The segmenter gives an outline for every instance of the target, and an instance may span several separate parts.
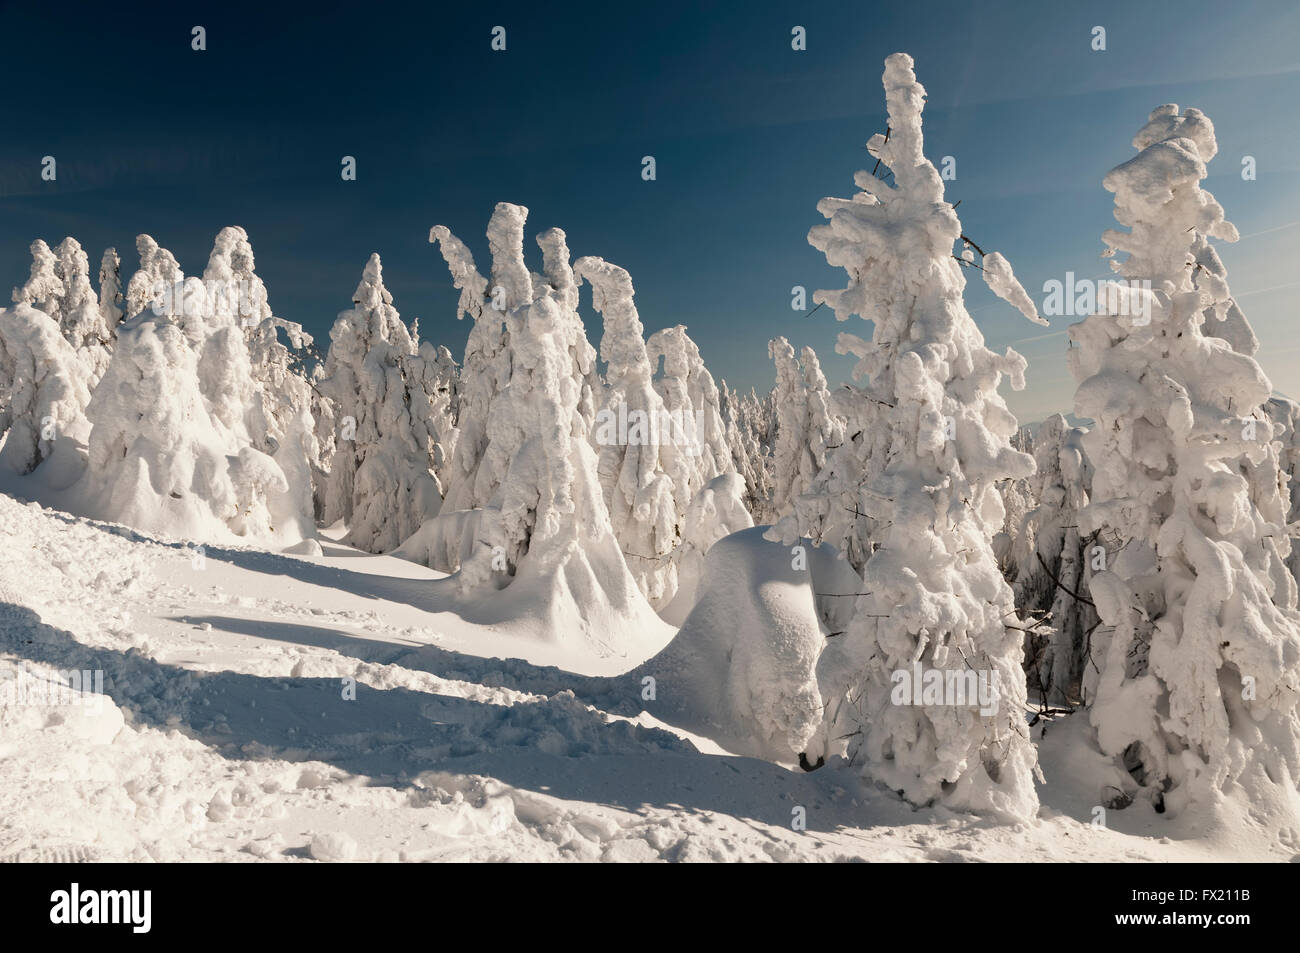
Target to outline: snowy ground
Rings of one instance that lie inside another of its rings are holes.
[[[289,557],[248,550],[209,549],[200,570],[188,549],[0,496],[0,672],[103,669],[108,697],[98,706],[4,704],[0,719],[0,859],[322,860],[1286,860],[1300,857],[1300,831],[1270,831],[1246,815],[1229,827],[1200,831],[1190,817],[1177,826],[1140,808],[1108,813],[1109,830],[1090,825],[1097,796],[1086,787],[1077,725],[1057,724],[1039,744],[1047,782],[1037,823],[1010,827],[945,811],[913,811],[883,792],[864,789],[854,771],[833,765],[812,773],[727,754],[709,740],[673,730],[642,710],[638,684],[616,677],[644,659],[615,652],[580,665],[571,646],[501,625],[480,626],[432,608],[433,572],[411,563],[327,544],[321,557]],[[807,830],[791,829],[796,807],[806,808]],[[356,679],[355,700],[344,699],[347,679]]]

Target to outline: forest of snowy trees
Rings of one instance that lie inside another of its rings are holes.
[[[97,274],[76,238],[32,242],[30,276],[0,315],[0,467],[5,492],[79,515],[178,540],[319,556],[322,529],[340,527],[342,543],[368,553],[396,554],[445,573],[448,604],[503,606],[611,645],[662,625],[681,627],[680,664],[733,666],[709,686],[739,748],[813,769],[858,771],[908,801],[1025,820],[1038,812],[1036,734],[1066,717],[1087,725],[1080,742],[1096,750],[1098,802],[1114,810],[1140,800],[1171,816],[1238,797],[1300,817],[1300,613],[1297,609],[1300,405],[1277,396],[1254,356],[1259,346],[1214,247],[1238,234],[1203,183],[1218,148],[1211,119],[1196,109],[1157,105],[1133,138],[1134,156],[1104,175],[1118,225],[1100,237],[1120,283],[1069,331],[1075,415],[1017,422],[999,389],[1024,387],[1025,358],[990,350],[964,302],[965,280],[976,272],[1012,312],[1045,324],[1005,257],[971,244],[923,145],[924,92],[905,53],[888,57],[883,78],[889,125],[866,144],[876,170],[856,172],[851,197],[822,199],[808,241],[847,276],[844,287],[815,294],[847,327],[835,349],[856,359],[854,381],[829,384],[814,349],[771,340],[772,389],[740,392],[715,379],[686,327],[669,323],[648,334],[627,269],[590,253],[574,258],[559,227],[531,231],[527,208],[501,201],[486,220],[488,263],[441,224],[428,233],[449,270],[469,336],[460,358],[401,318],[377,253],[338,280],[340,309],[325,343],[276,313],[244,228],[222,227],[202,271],[190,274],[154,236],[139,235],[134,256],[104,249]],[[817,617],[797,638],[731,631],[758,592],[723,591],[722,539],[740,563],[747,547],[767,547],[811,583]],[[818,583],[816,560],[838,563],[834,592]]]

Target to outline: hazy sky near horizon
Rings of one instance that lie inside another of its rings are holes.
[[[533,234],[553,225],[565,229],[574,256],[597,254],[630,270],[646,331],[685,323],[715,376],[739,387],[771,387],[767,340],[779,334],[816,349],[832,382],[847,379],[852,361],[833,352],[839,330],[869,335],[869,324],[791,311],[791,290],[841,287],[845,278],[805,241],[821,197],[854,193],[853,172],[871,165],[863,143],[885,127],[882,63],[891,51],[909,51],[927,91],[926,153],[955,158],[957,177],[947,185],[967,233],[987,251],[1002,251],[1041,308],[1045,281],[1107,275],[1099,236],[1114,223],[1103,174],[1134,154],[1130,141],[1154,106],[1169,102],[1202,108],[1215,123],[1220,149],[1206,182],[1244,238],[1220,248],[1233,290],[1263,343],[1259,358],[1279,391],[1300,398],[1300,348],[1293,326],[1300,285],[1290,251],[1300,238],[1300,4],[1253,2],[895,4],[758,2],[742,5],[485,4],[423,7],[323,2],[300,14],[267,4],[212,7],[2,4],[0,18],[10,90],[0,148],[0,283],[22,284],[33,239],[79,238],[96,268],[104,246],[118,247],[125,279],[137,265],[133,237],[145,231],[174,252],[187,273],[201,274],[217,230],[232,223],[248,229],[275,313],[302,323],[324,343],[336,313],[347,307],[369,253],[379,252],[398,310],[460,358],[469,327],[455,320],[456,292],[427,231],[443,223],[470,245],[483,272],[489,265],[484,229],[496,201],[513,201],[531,209],[526,250],[540,270]],[[1065,362],[1067,315],[1039,328],[990,295],[971,271],[966,302],[993,349],[1014,346],[1029,359],[1028,389],[1007,399],[1023,422],[1071,409],[1073,390]],[[599,343],[599,320],[584,289],[581,306],[593,343]],[[357,157],[357,181],[339,177],[344,155]],[[507,51],[489,49],[495,25],[506,27]],[[191,50],[192,26],[207,30],[207,51]],[[807,51],[791,50],[793,26],[806,27]],[[56,182],[39,177],[46,154],[58,162]],[[640,177],[645,154],[656,157],[656,181]],[[1091,49],[1096,25],[1106,28],[1106,51]],[[1256,180],[1241,177],[1244,156],[1255,158]]]

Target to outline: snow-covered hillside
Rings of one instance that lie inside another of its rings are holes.
[[[1110,829],[1093,827],[1087,765],[1075,725],[1057,722],[1038,743],[1048,781],[1037,821],[1009,826],[943,809],[913,810],[890,795],[865,789],[852,769],[813,771],[730,755],[707,738],[675,730],[654,717],[655,703],[641,701],[641,680],[617,678],[643,659],[614,653],[601,659],[502,625],[476,626],[430,605],[432,570],[327,542],[320,557],[291,557],[250,549],[191,549],[0,496],[0,666],[10,683],[21,669],[40,679],[58,670],[103,670],[106,697],[95,706],[5,706],[0,724],[0,857],[11,859],[228,860],[656,860],[1132,860],[1289,859],[1300,853],[1300,831],[1269,831],[1248,817],[1205,830],[1190,816],[1172,824],[1146,808],[1110,813]],[[795,829],[796,808],[806,812],[806,830]]]

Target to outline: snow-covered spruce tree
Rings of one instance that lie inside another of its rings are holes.
[[[1132,142],[1139,154],[1108,173],[1103,185],[1115,195],[1115,218],[1125,228],[1106,231],[1107,255],[1125,254],[1113,267],[1128,283],[1150,281],[1150,290],[1127,283],[1095,313],[1070,329],[1076,412],[1097,422],[1084,442],[1095,469],[1091,502],[1079,515],[1085,531],[1098,531],[1112,553],[1107,570],[1093,576],[1091,594],[1103,623],[1092,639],[1092,660],[1101,668],[1089,698],[1100,750],[1114,759],[1112,774],[1103,780],[1126,797],[1149,799],[1159,810],[1221,809],[1234,789],[1244,789],[1257,806],[1282,804],[1293,817],[1300,809],[1295,786],[1300,775],[1300,628],[1294,579],[1285,568],[1289,544],[1284,527],[1288,507],[1266,404],[1272,387],[1252,355],[1241,325],[1228,338],[1218,313],[1244,325],[1220,270],[1204,265],[1206,240],[1238,238],[1217,200],[1199,186],[1217,149],[1213,126],[1199,110],[1167,105],[1156,108]]]
[[[249,441],[258,450],[274,457],[283,471],[290,488],[287,498],[276,501],[276,518],[282,529],[293,527],[293,534],[302,539],[315,535],[312,479],[322,468],[320,445],[315,432],[312,385],[306,377],[305,360],[313,340],[300,324],[273,316],[266,287],[255,271],[255,257],[245,229],[230,225],[219,231],[203,275],[209,299],[209,332],[228,338],[240,336],[247,352],[247,379],[252,387],[239,398]],[[221,394],[205,394],[211,403],[230,398],[230,389]]]
[[[30,277],[23,287],[13,290],[13,301],[28,304],[44,312],[55,321],[64,337],[74,348],[87,376],[87,388],[93,389],[107,365],[112,334],[99,312],[98,303],[90,283],[88,258],[75,238],[67,237],[53,251],[40,239],[31,245],[33,260]]]
[[[766,439],[767,427],[759,412],[761,406],[752,390],[745,396],[728,388],[724,380],[719,385],[721,409],[725,427],[727,443],[731,450],[735,469],[744,478],[745,484],[743,499],[746,508],[757,523],[771,522],[772,486],[766,447],[761,441]]]
[[[1021,537],[1024,518],[1037,502],[1034,486],[1034,476],[1004,479],[997,484],[1003,501],[1004,517],[1002,531],[995,535],[993,542],[994,553],[1006,578],[1011,582],[1017,578],[1021,568],[1015,561],[1019,554],[1016,544]],[[1020,427],[1011,440],[1012,449],[1031,455],[1035,454],[1033,437],[1028,427]]]
[[[502,306],[509,351],[508,376],[493,398],[478,468],[478,491],[493,484],[492,495],[477,517],[455,584],[457,592],[483,606],[483,589],[506,589],[496,611],[521,611],[547,632],[565,637],[576,630],[601,653],[637,638],[657,638],[657,620],[625,565],[603,498],[583,395],[591,390],[581,344],[585,337],[561,235],[554,228],[537,237],[544,256],[544,274],[531,276],[522,258],[523,207],[499,203],[488,232],[493,252],[493,298]],[[480,283],[466,267],[452,266],[461,288]]]
[[[183,274],[175,257],[167,250],[163,248],[148,234],[140,234],[135,241],[140,260],[140,266],[128,283],[126,293],[126,316],[130,318],[157,304],[161,306],[160,298],[171,293],[183,281]]]
[[[478,273],[470,250],[443,225],[431,228],[429,242],[438,244],[459,292],[458,320],[468,313],[474,321],[465,349],[460,393],[459,434],[444,480],[446,510],[470,510],[483,505],[490,497],[499,477],[486,472],[480,485],[479,471],[488,440],[487,430],[492,404],[509,377],[511,365],[509,338],[505,320],[507,287],[519,287],[522,262],[523,221],[510,203],[498,203],[490,220],[487,231],[493,262],[490,296],[489,281]]]
[[[1008,626],[1014,611],[1011,592],[996,564],[989,542],[1004,520],[997,480],[1029,474],[1033,459],[1010,447],[1017,423],[996,391],[1004,374],[1023,387],[1024,359],[1011,350],[1001,357],[987,349],[963,302],[964,276],[953,251],[962,229],[935,167],[924,157],[921,116],[925,97],[909,56],[898,53],[886,59],[884,77],[890,134],[871,138],[867,150],[894,174],[891,184],[864,170],[854,179],[862,191],[852,199],[823,198],[818,208],[830,221],[809,231],[809,241],[850,275],[846,289],[816,292],[815,300],[831,305],[840,321],[858,315],[874,324],[872,340],[849,342],[869,383],[855,392],[855,415],[843,452],[861,460],[862,472],[843,465],[832,474],[850,487],[827,486],[827,493],[849,495],[879,526],[849,630],[830,642],[819,670],[831,717],[842,723],[851,752],[866,774],[910,800],[1027,819],[1036,813],[1035,755],[1025,724],[1021,632]],[[993,290],[1011,299],[1024,294],[1002,262]],[[981,684],[996,695],[984,706],[956,688]],[[911,698],[900,692],[917,678]],[[797,535],[773,532],[791,543]]]
[[[417,440],[423,440],[433,464],[433,473],[440,497],[443,493],[443,480],[459,437],[457,422],[459,410],[459,369],[450,351],[444,346],[435,346],[426,341],[419,344],[419,376],[411,381],[412,417],[416,424]]]
[[[832,415],[827,384],[813,348],[804,347],[801,367],[793,348],[783,336],[769,341],[769,354],[776,364],[776,383],[773,400],[777,421],[776,443],[773,455],[773,513],[778,518],[793,509],[795,499],[809,489],[825,464],[828,452],[840,446],[844,438],[843,422]]]
[[[1088,602],[1096,536],[1080,533],[1078,512],[1087,505],[1092,472],[1082,446],[1086,430],[1071,426],[1057,413],[1042,423],[1035,438],[1036,472],[1029,478],[1031,507],[1023,516],[1013,543],[1015,601],[1027,628],[1026,663],[1030,691],[1041,704],[1072,707],[1081,701],[1081,684],[1090,636],[1098,622],[1095,610]]]
[[[58,270],[58,259],[43,239],[37,239],[29,246],[33,259],[28,280],[19,288],[13,289],[12,300],[17,304],[26,304],[43,312],[54,320],[57,326],[60,322],[64,285]]]
[[[330,333],[331,341],[322,388],[333,399],[340,430],[324,500],[324,522],[344,521],[349,530],[344,542],[372,553],[391,551],[439,511],[440,503],[424,421],[414,419],[424,400],[425,363],[383,283],[381,259],[372,253],[353,298],[354,308],[340,313]]]
[[[1300,403],[1286,398],[1274,397],[1268,401],[1265,408],[1274,424],[1274,438],[1280,442],[1279,465],[1282,475],[1286,478],[1289,498],[1286,521],[1293,535],[1300,529]],[[1292,575],[1300,582],[1300,545],[1292,542],[1291,552],[1285,561]]]
[[[120,260],[115,248],[111,247],[105,250],[102,257],[99,273],[99,309],[103,323],[109,330],[111,335],[115,338],[117,328],[124,316],[123,306],[124,300],[121,284],[120,269]]]
[[[687,459],[664,444],[675,435],[666,432],[666,405],[654,386],[653,375],[643,335],[644,329],[634,302],[632,281],[625,269],[595,257],[584,257],[576,262],[575,274],[592,285],[594,307],[603,317],[604,329],[599,351],[607,366],[605,402],[596,416],[594,438],[597,450],[597,472],[615,535],[634,579],[653,607],[660,609],[673,599],[678,587],[678,569],[671,555],[680,542],[682,520],[691,501],[675,494],[689,482]]]
[[[7,434],[0,455],[0,467],[20,475],[32,472],[60,447],[86,443],[90,430],[84,413],[90,397],[85,370],[53,319],[42,311],[22,302],[9,309],[0,310],[0,434]]]
[[[108,364],[112,339],[112,331],[100,310],[98,298],[90,283],[88,257],[76,239],[67,236],[57,248],[58,260],[57,271],[62,279],[64,288],[60,322],[63,335],[75,349],[89,376],[89,386],[92,390],[102,376]]]
[[[86,409],[91,425],[88,464],[79,493],[91,515],[144,530],[184,538],[204,540],[226,536],[265,538],[273,531],[268,499],[288,491],[285,477],[273,459],[243,443],[209,411],[200,379],[216,371],[210,364],[202,364],[183,327],[201,328],[210,309],[205,288],[197,278],[189,278],[178,293],[159,299],[159,314],[150,306],[119,326],[117,346],[105,375]]]
[[[685,457],[685,465],[682,469],[686,483],[678,488],[678,498],[689,500],[718,475],[734,470],[731,452],[727,445],[717,386],[704,363],[697,346],[687,334],[685,326],[680,325],[659,330],[651,335],[646,345],[652,367],[658,367],[662,358],[663,373],[655,383],[670,418],[681,433],[665,445],[669,455]]]

